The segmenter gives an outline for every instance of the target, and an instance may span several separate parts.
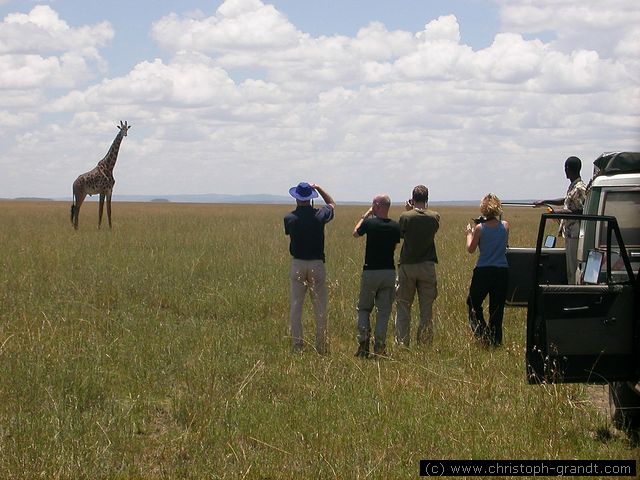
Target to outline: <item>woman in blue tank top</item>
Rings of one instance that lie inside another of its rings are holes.
[[[508,265],[506,257],[506,250],[508,241],[509,223],[501,220],[502,208],[500,198],[490,193],[483,198],[480,204],[480,211],[482,216],[473,227],[468,223],[466,234],[466,246],[469,253],[474,253],[477,247],[480,252],[473,274],[467,299],[469,322],[474,335],[478,339],[490,345],[499,346],[502,342],[502,324],[508,284]],[[483,311],[483,301],[489,295],[489,322],[485,322]]]

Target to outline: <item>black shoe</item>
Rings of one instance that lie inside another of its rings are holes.
[[[367,358],[369,355],[369,341],[367,340],[368,341],[359,342],[358,350],[355,354],[356,358],[357,357]]]
[[[386,348],[385,344],[378,343],[374,343],[374,355],[377,356],[386,356]]]

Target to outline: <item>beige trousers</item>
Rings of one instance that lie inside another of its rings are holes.
[[[395,330],[396,343],[408,346],[410,337],[411,307],[417,290],[420,310],[419,321],[416,336],[418,343],[431,343],[433,336],[433,303],[437,295],[437,281],[435,263],[430,261],[413,264],[399,264],[396,291],[396,298],[397,306]]]
[[[324,354],[327,350],[327,301],[328,297],[326,285],[326,274],[325,265],[322,260],[303,260],[293,259],[290,268],[290,330],[293,349],[298,350],[302,348],[303,342],[302,312],[306,294],[309,290],[316,322],[316,332],[315,347],[318,353]]]

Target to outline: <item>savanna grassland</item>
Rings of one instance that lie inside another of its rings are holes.
[[[253,206],[114,203],[114,229],[97,230],[97,204],[88,202],[82,208],[79,232],[72,229],[67,202],[0,202],[0,479],[310,478],[416,478],[420,459],[638,459],[638,448],[611,426],[606,410],[592,402],[589,388],[581,385],[527,386],[524,373],[525,309],[508,308],[505,314],[505,342],[501,349],[485,349],[470,340],[464,301],[475,257],[464,250],[464,227],[476,207],[437,207],[443,218],[437,238],[439,295],[435,305],[436,335],[432,347],[394,348],[389,329],[389,358],[380,361],[356,359],[355,311],[365,240],[351,238],[352,227],[366,206],[338,206],[335,220],[327,226],[327,258],[331,354],[319,357],[311,347],[301,354],[291,354],[288,333],[288,246],[281,219],[291,206]],[[511,245],[531,245],[535,239],[540,210],[512,209],[505,212],[512,225]],[[305,335],[312,344],[313,321],[308,303],[305,308]]]

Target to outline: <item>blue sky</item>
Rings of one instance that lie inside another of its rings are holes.
[[[115,173],[114,199],[120,194],[253,193],[286,194],[288,187],[303,179],[321,184],[339,200],[367,200],[383,190],[400,202],[417,182],[429,185],[433,200],[476,200],[489,191],[510,199],[561,196],[567,184],[561,167],[566,156],[579,155],[584,161],[583,177],[589,175],[591,161],[604,151],[640,149],[640,7],[636,1],[555,0],[379,1],[228,0],[52,1],[0,0],[0,197],[36,196],[65,197],[77,175],[93,168],[108,149],[121,119],[134,125],[123,143]]]

